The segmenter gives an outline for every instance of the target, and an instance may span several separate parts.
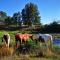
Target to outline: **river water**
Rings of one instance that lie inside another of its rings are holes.
[[[60,48],[60,38],[58,39],[59,38],[53,40],[53,44],[59,46]]]

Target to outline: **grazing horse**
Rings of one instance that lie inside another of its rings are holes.
[[[51,40],[52,42],[53,38],[52,40],[52,35],[48,34],[39,34],[39,37],[44,40]]]
[[[26,43],[28,39],[33,35],[29,34],[21,34],[17,33],[15,36],[16,42],[16,47],[18,47],[18,43],[17,45],[18,41],[21,43],[24,43],[22,42]]]
[[[2,42],[4,42],[9,48],[10,39],[10,35],[8,34],[4,34],[2,38]]]
[[[48,34],[39,34],[40,38],[39,37],[39,41],[43,42],[47,47],[49,47],[50,50],[53,46],[52,47],[52,42],[53,40],[52,35]],[[42,38],[42,39],[41,40],[41,38]]]
[[[33,37],[33,41],[34,39],[37,43],[38,41],[44,43],[46,42],[44,41],[51,40],[52,43],[52,35],[48,34],[44,34],[38,33],[40,34],[34,34]]]
[[[39,40],[38,38],[39,42],[45,43],[45,41],[43,37],[41,36],[39,36]]]

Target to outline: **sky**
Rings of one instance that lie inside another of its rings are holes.
[[[0,0],[0,11],[2,11],[6,12],[8,16],[12,16],[15,12],[21,12],[24,7],[27,3],[31,2],[37,5],[38,7],[39,12],[41,17],[41,23],[44,24],[48,24],[53,22],[54,21],[59,21],[60,19],[60,0]]]

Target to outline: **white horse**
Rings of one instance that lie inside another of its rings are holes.
[[[2,38],[2,42],[4,42],[9,48],[10,40],[10,35],[6,33],[7,34],[4,34]]]
[[[45,40],[51,40],[52,41],[53,40],[52,35],[48,34],[43,34],[39,33],[39,37],[40,36]]]
[[[52,35],[48,34],[40,34],[39,32],[39,37],[40,35],[43,39],[41,41],[45,42],[47,46],[50,46],[48,47],[52,48],[53,39]],[[39,38],[39,40],[40,40],[40,39]]]

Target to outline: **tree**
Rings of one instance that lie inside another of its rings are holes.
[[[5,20],[5,24],[7,25],[11,25],[11,21],[12,21],[10,16],[8,16]]]
[[[49,25],[54,26],[55,26],[59,24],[55,21],[54,21]]]
[[[18,13],[14,13],[12,18],[13,18],[15,24],[20,25],[21,25],[21,15],[19,11]]]
[[[52,33],[59,33],[60,31],[60,24],[57,23],[59,22],[54,21],[53,22],[47,25],[43,25],[45,26],[40,30],[44,33],[44,32],[49,33],[47,32]]]
[[[0,12],[0,20],[3,20],[4,21],[7,16],[7,14],[5,12],[1,11]]]
[[[54,21],[49,25],[52,32],[58,32],[59,28],[59,24],[55,21]]]
[[[23,8],[21,14],[22,12],[22,19],[24,24],[26,25],[30,25],[31,27],[32,24],[36,24],[39,23],[40,25],[40,20],[41,16],[40,18],[39,13],[37,5],[36,5],[32,3],[28,3],[27,5],[26,3],[24,10]]]

